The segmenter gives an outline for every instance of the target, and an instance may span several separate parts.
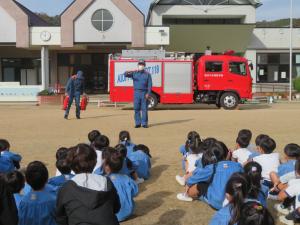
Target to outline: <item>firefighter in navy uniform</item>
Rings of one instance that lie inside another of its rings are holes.
[[[65,112],[64,118],[67,119],[68,119],[69,112],[74,99],[75,99],[76,111],[76,118],[79,119],[80,119],[80,95],[84,94],[85,96],[85,87],[83,73],[82,71],[78,71],[77,74],[69,78],[69,79],[66,86],[66,95],[70,96],[69,97],[69,101],[68,106]]]
[[[127,77],[133,79],[134,91],[134,105],[135,117],[134,115],[135,121],[135,128],[140,128],[141,126],[145,128],[148,128],[148,99],[152,89],[152,79],[151,74],[148,73],[145,69],[146,64],[144,60],[140,60],[138,63],[138,71],[132,72],[125,72],[125,77]]]

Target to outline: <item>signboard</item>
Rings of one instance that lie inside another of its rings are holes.
[[[10,86],[12,87],[3,87],[3,85],[0,89],[0,101],[36,101],[38,92],[40,92],[40,87],[36,86],[20,86],[16,87]]]
[[[114,74],[114,85],[117,87],[132,87],[133,83],[132,79],[128,78],[125,77],[125,72],[128,71],[132,71],[137,70],[137,62],[117,62],[115,63]],[[146,62],[146,65],[145,70],[150,73],[152,77],[153,87],[161,87],[162,83],[162,63],[160,62]]]

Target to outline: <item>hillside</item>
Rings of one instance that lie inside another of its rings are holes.
[[[288,19],[283,19],[271,21],[257,21],[256,26],[259,27],[289,27],[290,23],[290,19],[286,18]],[[293,21],[294,27],[300,27],[300,18],[294,19],[294,23]]]

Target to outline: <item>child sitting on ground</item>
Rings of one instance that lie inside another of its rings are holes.
[[[134,145],[133,151],[128,157],[131,162],[136,165],[137,165],[136,171],[139,178],[144,178],[142,179],[146,180],[150,178],[151,160],[152,156],[150,154],[150,150],[147,146],[140,144],[135,146]]]
[[[9,173],[3,174],[1,174],[0,189],[0,224],[3,225],[18,225],[18,212],[15,201],[13,193],[20,191],[20,190],[24,184],[24,177],[18,171],[14,171]]]
[[[210,225],[235,225],[233,224],[242,225],[274,225],[274,221],[271,215],[263,205],[259,202],[249,196],[249,192],[251,196],[251,183],[250,186],[244,174],[240,173],[234,173],[226,184],[226,197],[228,204],[218,211],[214,216],[210,222]]]
[[[238,222],[241,209],[241,207],[243,203],[247,197],[248,191],[249,189],[247,179],[240,173],[234,173],[230,178],[227,183],[225,189],[227,204],[222,208],[218,211],[217,211],[213,217],[210,222],[210,225],[222,225],[235,224]]]
[[[295,172],[296,178],[289,181],[285,188],[284,189],[283,187],[278,196],[278,200],[282,202],[284,203],[282,204],[278,204],[274,206],[277,211],[283,214],[287,215],[294,209],[296,209],[300,207],[300,158],[297,159],[295,166]],[[289,221],[292,222],[293,220]]]
[[[110,143],[110,141],[108,137],[104,135],[101,135],[96,137],[93,143],[94,147],[95,152],[96,150],[97,157],[97,161],[96,165],[94,169],[94,173],[97,169],[101,168],[103,162],[102,157],[102,153],[105,148],[109,147]]]
[[[114,150],[115,151],[109,151],[105,158],[104,165],[105,174],[106,173],[113,183],[116,189],[119,196],[121,206],[120,210],[116,215],[119,221],[123,221],[132,215],[135,207],[134,199],[133,198],[137,196],[138,192],[138,187],[136,183],[132,179],[125,175],[118,173],[122,169],[123,163],[123,157],[118,151]]]
[[[93,130],[88,133],[88,137],[89,143],[92,148],[94,147],[94,142],[96,138],[96,137],[101,136],[101,134],[99,130]]]
[[[20,164],[22,157],[18,154],[14,153],[10,151],[10,144],[7,140],[3,139],[0,139],[0,147],[1,157],[6,159],[12,163],[14,165],[6,172],[10,172],[16,169],[20,169]]]
[[[252,161],[253,158],[262,154],[259,151],[259,144],[262,139],[266,137],[270,137],[269,136],[264,134],[261,134],[257,136],[255,140],[255,144],[256,146],[255,151],[252,151],[248,159],[248,161]]]
[[[48,180],[48,184],[53,186],[59,188],[66,182],[72,178],[75,175],[71,174],[71,169],[69,164],[67,160],[68,152],[69,150],[66,148],[61,148],[57,150],[56,155],[56,159],[57,159],[56,163],[56,167],[61,174],[61,175],[53,177]]]
[[[119,224],[115,214],[119,212],[120,206],[119,198],[116,190],[110,179],[106,177],[92,173],[97,161],[97,156],[94,150],[88,145],[84,144],[80,144],[70,149],[68,156],[68,161],[70,162],[71,168],[76,174],[72,179],[64,184],[60,189],[57,196],[56,213],[56,220],[58,225],[73,224],[80,224],[115,225]]]
[[[269,189],[265,186],[261,184],[262,180],[262,169],[261,165],[256,162],[248,162],[244,167],[244,173],[247,180],[249,184],[248,197],[248,198],[259,201],[264,207],[267,207],[267,201],[268,193]]]
[[[186,169],[185,174],[184,176],[176,175],[176,180],[180,185],[184,186],[187,179],[191,176],[193,172],[196,168],[196,162],[202,158],[203,152],[201,148],[201,144],[202,144],[201,140],[196,137],[196,138],[190,140],[189,147],[189,152],[185,158],[185,167]]]
[[[258,144],[258,150],[261,154],[261,155],[254,157],[252,160],[258,163],[262,166],[262,171],[263,185],[267,186],[269,189],[273,187],[273,185],[270,178],[270,173],[274,171],[275,172],[277,172],[280,164],[280,158],[279,153],[273,153],[274,149],[275,151],[276,145],[275,141],[271,138],[267,136],[266,136],[262,138]]]
[[[186,201],[192,201],[193,199],[197,199],[202,200],[209,204],[212,208],[218,209],[222,208],[223,202],[225,198],[225,187],[227,182],[233,173],[238,172],[242,172],[243,168],[239,163],[231,161],[227,161],[227,156],[229,152],[227,147],[219,142],[217,142],[212,145],[210,149],[203,153],[202,162],[203,168],[197,167],[194,171],[191,177],[188,178],[186,182],[186,192],[178,194],[177,197],[179,200]]]
[[[190,131],[187,136],[187,139],[184,145],[180,146],[179,151],[182,155],[183,156],[184,156],[188,153],[190,149],[189,148],[189,143],[193,140],[197,139],[196,138],[200,140],[201,140],[199,133],[195,131]]]
[[[232,153],[232,160],[238,162],[243,165],[246,163],[251,153],[247,148],[249,145],[251,140],[251,136],[248,130],[241,130],[238,135],[237,139],[236,140],[236,148]]]
[[[133,149],[135,145],[136,144],[132,143],[131,139],[130,134],[128,131],[121,131],[119,134],[119,143],[124,145],[127,149],[127,155],[129,156],[133,151]]]
[[[285,162],[279,165],[278,169],[278,173],[274,172],[271,172],[270,177],[275,189],[276,189],[276,186],[283,182],[286,183],[290,180],[295,178],[295,169],[296,159],[300,157],[300,146],[296,144],[289,144],[285,146],[284,151],[284,160]]]
[[[34,161],[29,164],[26,170],[25,176],[26,178],[26,182],[31,186],[32,190],[27,194],[23,198],[20,203],[19,210],[19,225],[41,225],[39,224],[56,225],[55,218],[55,207],[56,201],[55,196],[51,194],[47,191],[45,189],[48,179],[48,171],[46,167],[43,163],[38,161]]]
[[[195,140],[197,140],[199,144],[202,143],[202,139],[201,139],[199,134],[197,132],[193,131],[192,131],[188,133],[186,144],[180,147],[180,151],[182,154],[183,155],[182,160],[182,168],[185,173],[187,169],[186,166],[187,158],[191,152],[191,145],[195,143]]]
[[[144,179],[139,177],[136,171],[138,169],[139,165],[137,161],[136,162],[132,162],[127,156],[127,148],[122,144],[118,144],[115,148],[121,155],[123,158],[123,164],[121,169],[118,173],[123,174],[133,178],[136,183],[139,184],[144,182]]]
[[[19,204],[22,198],[22,197],[19,193],[21,192],[25,185],[25,179],[22,173],[18,171],[15,171],[4,174],[1,174],[0,177],[1,182],[2,182],[6,185],[7,191],[14,195],[15,203],[17,208],[19,208]]]

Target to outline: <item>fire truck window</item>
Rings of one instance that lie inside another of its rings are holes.
[[[223,70],[223,62],[219,62],[215,61],[216,62],[210,61],[212,62],[206,62],[206,72],[222,72]]]
[[[230,62],[229,64],[229,68],[230,72],[236,74],[240,75],[245,76],[247,75],[246,68],[246,64],[243,62]]]

